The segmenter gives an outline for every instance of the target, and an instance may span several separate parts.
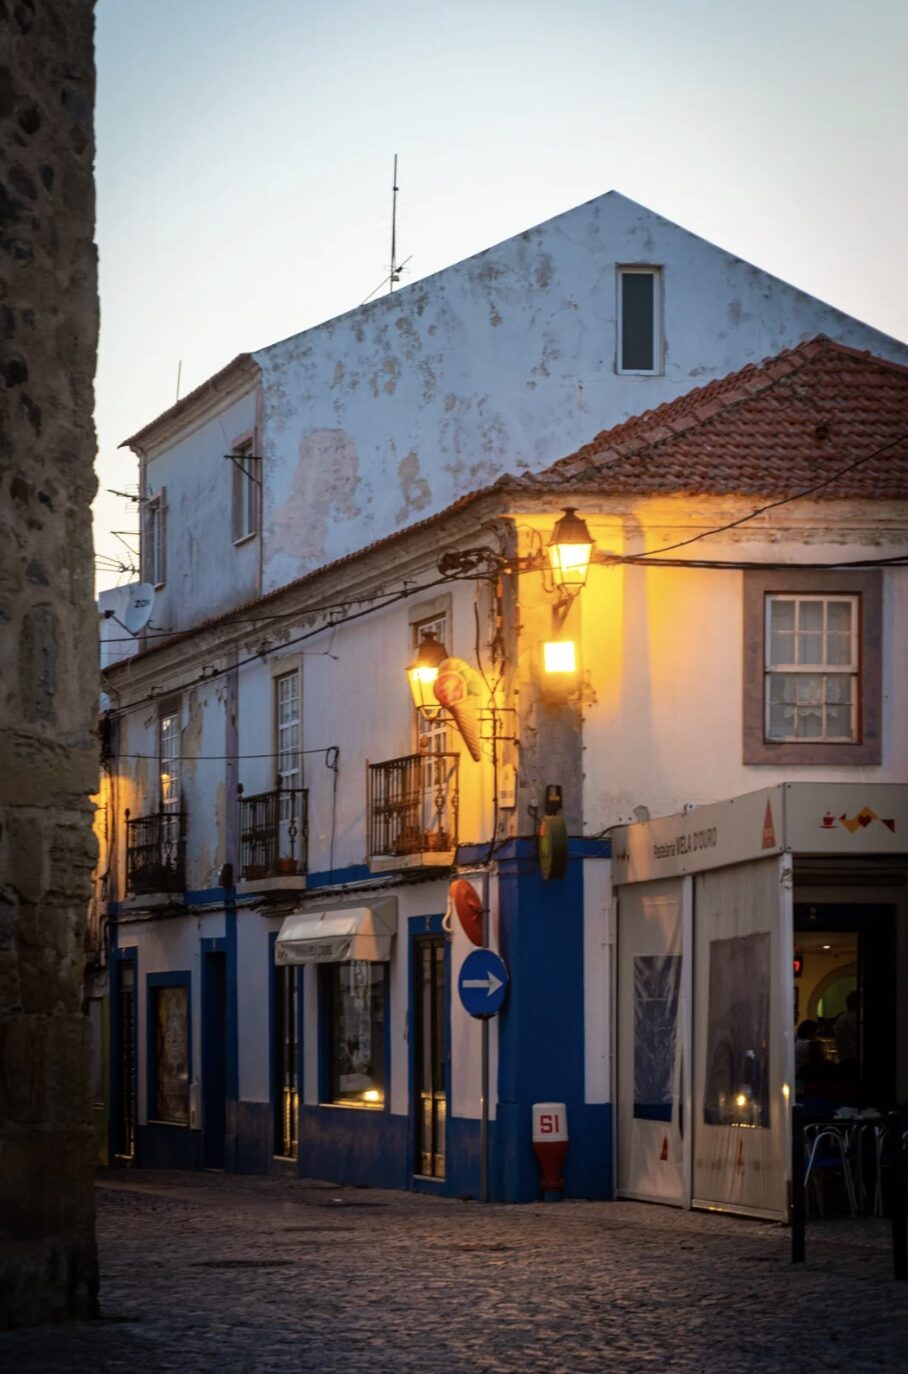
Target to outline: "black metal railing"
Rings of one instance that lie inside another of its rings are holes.
[[[132,895],[159,893],[182,893],[185,889],[186,815],[183,811],[163,811],[131,819],[128,810],[126,816],[127,844],[127,891]]]
[[[240,872],[243,880],[302,875],[306,873],[308,860],[308,822],[306,790],[284,788],[248,797],[240,795]]]
[[[459,756],[455,753],[427,753],[409,755],[397,759],[369,765],[367,772],[367,821],[370,858],[378,856],[403,856],[431,852],[450,852],[456,849],[458,841],[458,774]]]

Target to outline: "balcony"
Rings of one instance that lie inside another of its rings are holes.
[[[367,767],[367,826],[369,867],[377,872],[407,868],[448,866],[453,864],[458,841],[458,773],[459,757],[456,753],[411,754]]]
[[[127,892],[131,897],[143,897],[151,895],[183,894],[185,887],[186,816],[185,812],[163,811],[131,819],[128,810],[126,816],[127,846],[126,856],[127,866],[126,872]]]
[[[267,887],[304,887],[308,863],[308,814],[306,790],[284,788],[247,797],[240,796],[240,886],[251,885],[257,890]]]

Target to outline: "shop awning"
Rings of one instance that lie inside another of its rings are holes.
[[[390,959],[391,943],[397,926],[397,901],[392,898],[374,902],[368,906],[353,906],[319,910],[301,910],[291,914],[284,921],[275,943],[275,963],[280,964],[333,963],[358,960],[380,962]]]

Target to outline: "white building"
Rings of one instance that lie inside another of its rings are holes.
[[[537,1196],[529,1117],[534,1101],[564,1101],[571,1133],[565,1187],[574,1196],[638,1195],[781,1214],[787,1110],[795,1082],[792,1045],[793,951],[800,946],[802,1020],[860,983],[866,999],[860,1072],[837,1087],[881,1107],[908,1095],[906,1004],[906,739],[908,607],[903,563],[908,543],[908,369],[820,339],[610,430],[553,467],[486,486],[441,512],[178,635],[147,636],[142,653],[106,673],[116,734],[101,814],[112,938],[112,1149],[147,1162],[269,1170],[288,1157],[307,1176],[476,1194],[479,1184],[479,1027],[462,1009],[455,984],[469,941],[456,920],[450,940],[442,927],[451,878],[468,876],[491,914],[491,941],[512,972],[508,1000],[491,1028],[491,1193],[505,1200]],[[427,628],[473,671],[481,741],[475,761],[450,714],[430,723],[415,717],[402,671]],[[579,509],[596,544],[587,585],[573,597],[555,590],[543,570],[554,524],[566,506]],[[731,983],[745,952],[752,975],[723,1070],[714,1050],[727,1028],[711,982]],[[543,877],[535,837],[557,787],[563,820],[546,821],[557,861],[562,829],[569,834],[564,877]],[[574,669],[546,673],[542,649],[548,641],[574,644]],[[690,1140],[718,1161],[706,1192],[694,1169]],[[686,811],[677,824],[645,818]]]

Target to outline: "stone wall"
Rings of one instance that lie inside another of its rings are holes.
[[[92,734],[97,706],[96,620],[93,607],[90,502],[95,489],[92,406],[98,320],[93,186],[94,0],[0,0],[0,1327],[96,1315],[98,1279],[94,1234],[93,1141],[88,1112],[88,1025],[81,1012],[85,915],[94,853],[88,797],[97,783],[97,746]]]

